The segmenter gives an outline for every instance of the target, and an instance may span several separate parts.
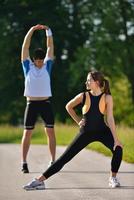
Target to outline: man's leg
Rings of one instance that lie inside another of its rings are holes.
[[[32,134],[32,130],[24,130],[21,144],[21,161],[23,162],[27,162],[27,156],[30,145],[31,138]]]
[[[51,157],[51,160],[48,166],[50,166],[53,162],[54,160],[55,162],[56,146],[56,141],[54,127],[54,117],[51,105],[50,100],[45,100],[47,101],[42,101],[42,103],[40,105],[40,114],[43,120],[45,128],[45,133],[46,131],[47,137],[48,145]]]
[[[26,128],[23,132],[23,135],[21,145],[21,157],[22,169],[21,169],[23,173],[29,173],[29,171],[27,161],[27,155],[29,150],[31,138],[32,132],[32,130],[26,130]]]
[[[33,131],[34,127],[37,117],[37,113],[38,109],[36,107],[37,102],[36,104],[36,102],[28,101],[26,107],[24,117],[24,128],[22,140],[21,145],[21,158],[22,166],[22,170],[24,173],[28,173],[29,172],[27,164],[27,156],[30,145],[31,138],[32,134],[32,129]]]
[[[56,147],[56,143],[55,132],[54,128],[48,128],[46,127],[45,129],[47,136],[48,145],[51,157],[51,160],[52,162],[55,161]]]

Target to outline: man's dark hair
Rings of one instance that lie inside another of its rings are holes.
[[[40,59],[44,59],[45,57],[45,52],[42,48],[39,48],[35,49],[33,53],[33,57],[35,60]]]

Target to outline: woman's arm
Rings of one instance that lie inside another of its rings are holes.
[[[79,123],[81,122],[81,118],[77,115],[74,109],[74,106],[75,108],[78,104],[82,103],[83,99],[83,93],[81,93],[79,94],[67,103],[66,108],[67,111],[74,121],[79,125],[81,125]]]
[[[106,114],[107,118],[106,116],[107,120],[107,123],[112,133],[114,140],[115,145],[114,143],[114,150],[116,146],[122,146],[117,137],[116,130],[116,129],[113,113],[113,100],[111,95],[106,95]]]

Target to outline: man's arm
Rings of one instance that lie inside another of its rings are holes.
[[[26,35],[23,42],[21,54],[21,61],[22,61],[26,60],[29,56],[29,49],[31,41],[32,36],[34,31],[36,30],[40,30],[44,29],[44,26],[39,24],[38,25],[31,27],[27,34]]]
[[[52,33],[51,29],[46,26],[44,26],[46,30],[47,41],[46,42],[47,47],[46,58],[50,58],[53,59],[54,57],[54,46]]]

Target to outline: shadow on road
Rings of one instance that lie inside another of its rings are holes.
[[[99,190],[103,190],[108,189],[106,190],[111,190],[111,188],[107,187],[59,187],[61,188],[55,187],[57,188],[46,188],[46,190],[97,190],[95,189]],[[124,189],[129,190],[127,189],[133,190],[134,188],[134,186],[120,186],[122,187],[115,188],[113,189],[119,190],[123,189],[124,191]]]
[[[109,171],[74,171],[70,170],[68,171],[61,171],[58,173],[75,173],[73,174],[78,173],[79,173],[82,174],[80,173],[85,174],[109,174]],[[134,174],[134,171],[121,171],[119,172],[117,173],[119,174]],[[37,173],[41,173],[41,175],[43,171],[38,172],[40,171],[33,171],[29,173],[31,174],[34,173],[32,174]]]
[[[83,173],[96,174],[109,174],[109,171],[74,171],[70,170],[72,171],[61,171],[58,173]],[[134,172],[134,171],[122,171],[118,172],[118,174],[133,174]]]

